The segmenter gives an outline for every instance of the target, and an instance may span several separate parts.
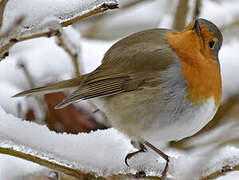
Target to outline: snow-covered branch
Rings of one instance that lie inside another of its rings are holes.
[[[13,24],[14,20],[24,15],[25,17],[24,22],[19,26],[15,26],[14,30],[6,36],[0,38],[0,59],[2,59],[8,55],[8,49],[18,42],[30,39],[41,37],[49,37],[53,36],[57,34],[60,27],[64,27],[72,24],[80,20],[85,18],[105,11],[105,10],[117,8],[118,5],[116,0],[90,0],[85,2],[85,3],[73,0],[59,3],[54,2],[50,3],[45,1],[36,3],[29,1],[24,1],[24,5],[24,9],[19,3],[23,3],[22,1],[18,1],[12,0],[5,6],[4,1],[2,1],[5,8],[4,13],[2,17],[3,21],[3,25],[1,31],[2,32],[6,31],[11,24]],[[29,7],[27,12],[25,6]]]
[[[165,162],[159,160],[157,155],[151,151],[140,154],[134,158],[129,162],[130,168],[124,164],[124,158],[127,153],[135,150],[131,144],[128,138],[113,129],[101,130],[87,134],[81,133],[77,135],[59,134],[49,131],[47,127],[20,120],[12,115],[6,113],[0,108],[0,153],[7,154],[25,159],[53,169],[58,170],[74,177],[101,177],[110,179],[114,177],[129,177],[134,178],[144,171],[148,179],[158,177],[160,177],[162,169],[164,168]],[[226,166],[231,167],[232,170],[236,170],[239,163],[239,149],[231,146],[217,150],[211,149],[205,153],[192,152],[184,154],[176,152],[170,154],[169,174],[175,177],[182,177],[190,178],[194,177],[203,178],[222,170]],[[196,167],[197,173],[189,171],[192,167]],[[8,130],[11,126],[11,131]]]

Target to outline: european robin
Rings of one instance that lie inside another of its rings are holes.
[[[165,177],[168,167],[169,157],[154,146],[149,142],[153,140],[164,141],[179,140],[192,135],[199,131],[203,127],[213,118],[220,104],[222,92],[222,87],[218,54],[221,47],[223,38],[219,29],[211,22],[205,19],[196,19],[181,32],[177,32],[167,29],[154,29],[146,30],[127,36],[113,45],[106,53],[100,66],[92,72],[72,79],[59,82],[58,83],[25,91],[14,96],[21,96],[58,91],[65,89],[76,89],[72,94],[55,108],[61,108],[76,101],[91,99],[105,114],[111,122],[113,127],[119,130],[138,143],[139,150],[128,154],[125,159],[126,165],[128,159],[139,152],[145,152],[147,147],[151,148],[167,161],[166,165],[162,173]]]

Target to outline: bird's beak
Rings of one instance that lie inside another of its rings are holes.
[[[201,37],[201,31],[200,26],[198,20],[195,20],[195,22],[193,28],[193,29],[196,31],[197,35]]]

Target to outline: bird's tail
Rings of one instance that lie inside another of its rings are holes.
[[[83,79],[84,79],[86,75],[82,75],[82,76],[75,78],[58,82],[57,83],[45,86],[31,89],[21,92],[13,96],[14,97],[18,97],[32,95],[46,94],[47,93],[58,92],[64,90],[74,89],[80,86],[81,83]]]

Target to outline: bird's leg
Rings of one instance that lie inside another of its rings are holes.
[[[162,173],[162,175],[163,179],[166,175],[168,170],[169,156],[164,153],[157,148],[147,141],[145,141],[144,144],[146,145],[158,154],[164,159],[166,160],[166,164],[164,169]]]
[[[125,163],[128,167],[129,166],[127,160],[131,158],[135,155],[141,152],[146,152],[147,150],[145,146],[141,143],[139,143],[139,150],[131,153],[128,153],[125,158]]]

